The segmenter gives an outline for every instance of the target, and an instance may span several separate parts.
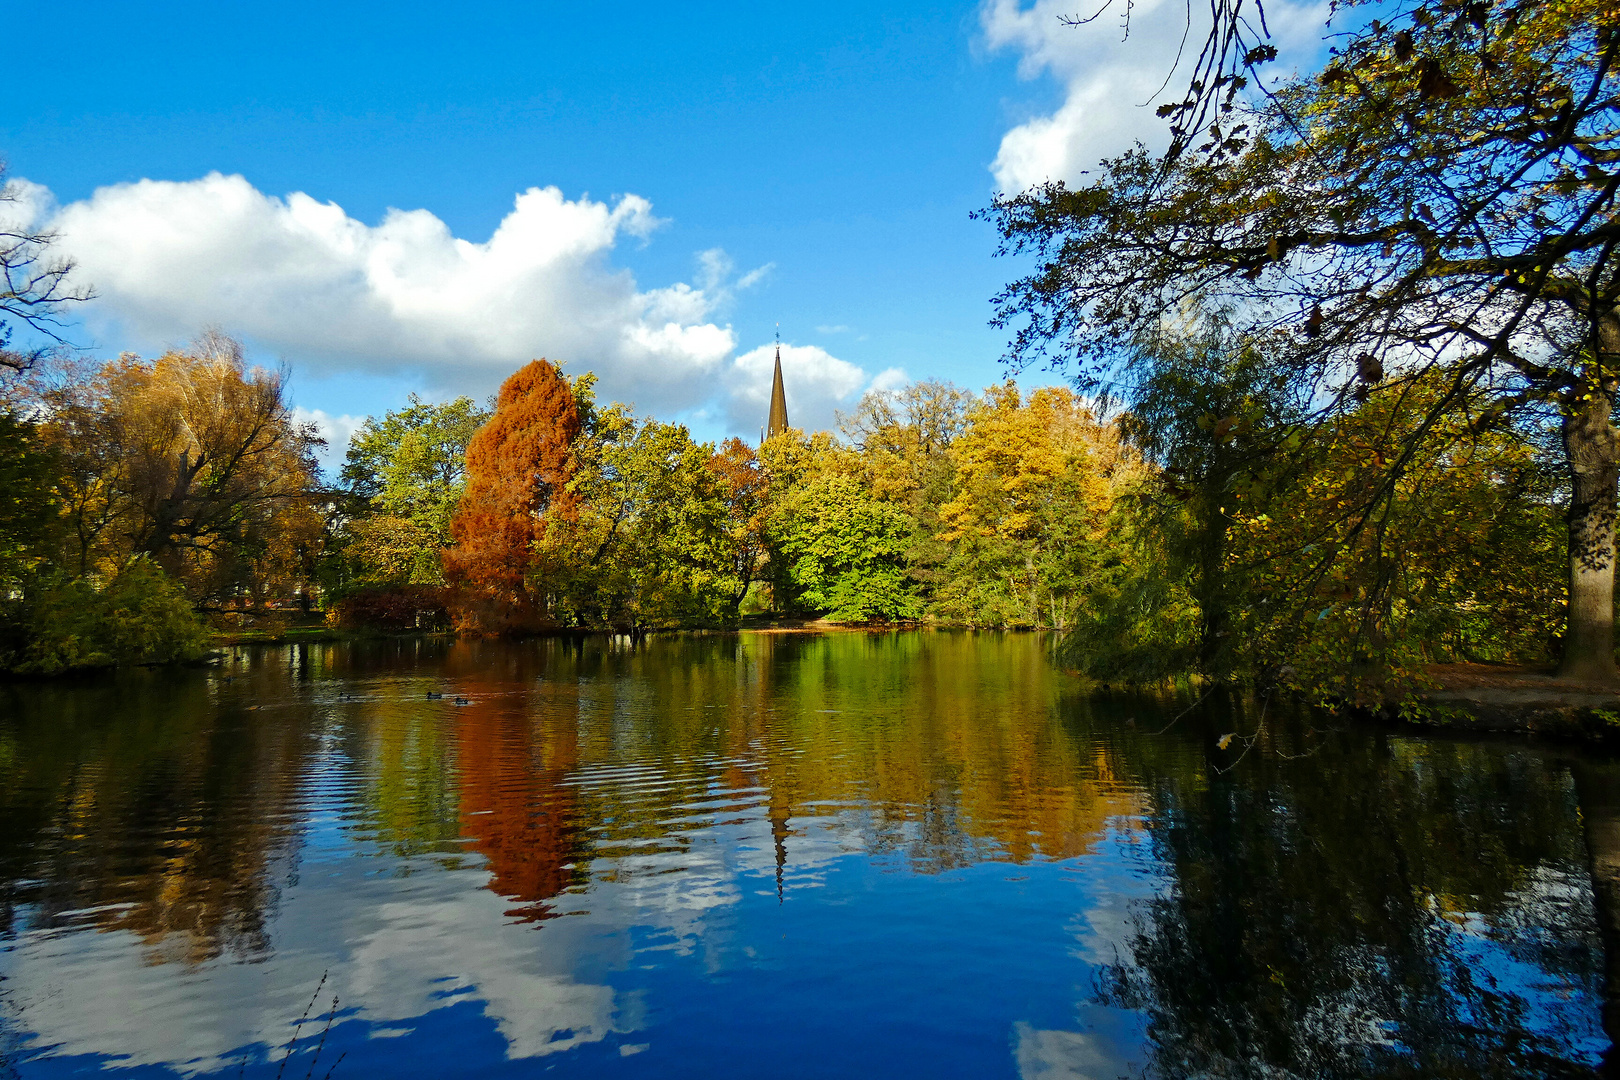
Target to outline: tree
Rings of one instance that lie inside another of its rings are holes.
[[[312,427],[295,422],[285,396],[284,375],[247,367],[239,343],[210,334],[189,351],[167,353],[152,362],[127,354],[87,378],[45,393],[42,435],[62,462],[58,487],[70,536],[69,566],[74,573],[112,575],[131,557],[147,556],[191,588],[194,599],[223,598],[245,587],[258,601],[270,583],[289,584],[303,576],[319,525],[309,506],[316,473],[313,451],[320,443]]]
[[[575,385],[554,365],[543,359],[530,362],[502,383],[493,415],[469,441],[466,457],[466,488],[450,526],[455,545],[444,553],[446,579],[508,610],[496,619],[533,617],[535,613],[528,577],[534,546],[547,516],[566,518],[574,512],[576,502],[568,486],[574,471],[573,442],[581,431],[582,417]],[[475,610],[463,612],[463,622],[482,625]]]
[[[0,603],[20,592],[25,583],[49,563],[49,552],[60,513],[55,488],[57,459],[43,447],[37,425],[0,410]]]
[[[348,449],[341,479],[355,494],[371,499],[381,511],[416,522],[449,540],[449,524],[466,484],[466,456],[469,442],[492,415],[465,396],[440,404],[426,403],[412,393],[406,408],[388,413],[380,420],[366,419],[355,432]]]
[[[1450,381],[1352,516],[1356,530],[1369,528],[1426,436],[1449,414],[1464,412],[1475,428],[1500,422],[1515,411],[1541,409],[1558,416],[1571,479],[1568,615],[1561,672],[1571,678],[1613,680],[1614,515],[1620,439],[1610,419],[1620,381],[1620,276],[1615,273],[1615,197],[1620,185],[1620,99],[1612,92],[1620,17],[1608,0],[1500,0],[1494,5],[1437,0],[1399,6],[1346,32],[1328,68],[1256,100],[1231,64],[1192,84],[1187,100],[1161,110],[1188,134],[1187,116],[1200,115],[1201,146],[1179,137],[1163,157],[1139,149],[1105,165],[1097,179],[1075,191],[1060,183],[997,199],[992,209],[1008,252],[1034,253],[1041,265],[999,296],[999,323],[1022,321],[1011,350],[1015,363],[1046,355],[1074,371],[1084,385],[1106,385],[1116,376],[1120,343],[1149,340],[1192,299],[1232,305],[1249,329],[1266,332],[1323,417],[1346,409],[1368,394],[1397,394],[1442,368]],[[1237,4],[1222,1],[1212,42],[1235,40]],[[1257,44],[1241,60],[1251,67],[1276,53]]]
[[[1151,571],[1186,581],[1189,599],[1197,607],[1198,631],[1192,664],[1204,674],[1216,677],[1231,675],[1236,659],[1232,650],[1230,617],[1233,606],[1243,602],[1247,584],[1243,569],[1232,565],[1229,534],[1244,508],[1288,480],[1289,450],[1299,447],[1301,419],[1309,410],[1290,383],[1289,372],[1270,362],[1260,341],[1236,333],[1226,312],[1201,313],[1180,333],[1163,333],[1143,344],[1127,361],[1133,376],[1119,394],[1126,409],[1120,420],[1123,436],[1157,467],[1152,479],[1140,488],[1135,511],[1162,536],[1164,563]]]
[[[725,604],[730,618],[735,619],[750,586],[763,579],[769,553],[769,478],[762,467],[754,450],[737,438],[729,438],[708,458],[707,467],[718,483],[724,514],[722,525],[723,537],[717,553],[721,563],[720,574],[726,589]]]
[[[853,475],[822,463],[774,500],[771,537],[780,552],[788,578],[798,591],[798,602],[836,621],[893,620],[919,618],[923,609],[914,584],[907,580],[905,557],[915,523],[898,505],[876,499]],[[772,441],[796,439],[798,433],[791,430],[775,437]]]
[[[955,472],[952,498],[938,508],[942,539],[950,546],[945,579],[936,591],[935,606],[941,614],[982,625],[1065,625],[1073,598],[1096,560],[1117,483],[1132,471],[1133,459],[1120,443],[1117,425],[1101,423],[1071,391],[1063,388],[1038,388],[1026,400],[1013,383],[987,388],[982,401],[968,412],[965,430],[954,440],[949,454]]]
[[[149,558],[139,557],[130,561],[100,589],[88,579],[53,576],[31,582],[22,606],[21,619],[0,621],[0,669],[29,674],[54,675],[73,670],[128,664],[166,663],[199,659],[206,650],[209,634],[180,584],[167,575]]]
[[[685,427],[651,420],[637,421],[622,404],[595,413],[585,435],[576,442],[576,470],[569,486],[575,512],[544,523],[531,580],[552,606],[582,623],[613,626],[637,633],[646,627],[707,620],[720,615],[723,604],[738,591],[728,575],[735,569],[730,553],[726,498],[720,477],[711,468],[713,445],[695,443]]]
[[[1275,670],[1284,684],[1315,694],[1377,707],[1420,685],[1425,666],[1435,661],[1541,661],[1556,645],[1564,543],[1558,521],[1556,477],[1550,475],[1543,434],[1510,426],[1477,430],[1460,414],[1446,414],[1421,437],[1413,434],[1433,412],[1433,399],[1451,392],[1452,376],[1440,369],[1401,395],[1375,394],[1359,407],[1321,425],[1281,469],[1261,470],[1258,482],[1230,488],[1227,575],[1241,583],[1242,609],[1231,614],[1232,640],[1251,668]],[[1389,479],[1388,457],[1409,450],[1410,462],[1379,502],[1378,514],[1366,528],[1358,527],[1358,512]]]
[[[951,548],[942,537],[947,527],[941,522],[939,508],[951,500],[957,470],[949,451],[966,428],[968,413],[978,399],[970,392],[940,380],[927,380],[892,390],[866,392],[853,414],[839,417],[842,433],[859,455],[864,481],[877,498],[897,504],[915,521],[906,557],[909,578],[918,584],[927,597],[946,583],[945,565]]]
[[[74,265],[70,259],[52,256],[50,250],[57,237],[53,232],[33,230],[29,221],[19,213],[26,193],[16,181],[7,181],[5,163],[0,160],[0,368],[19,373],[30,368],[47,349],[39,346],[17,348],[13,345],[16,329],[25,328],[55,344],[61,344],[65,309],[73,303],[88,300],[93,295],[88,288],[73,286],[68,280]]]
[[[937,380],[928,380],[892,390],[867,392],[852,415],[839,417],[842,432],[865,461],[875,495],[917,509],[917,501],[946,502],[953,467],[947,454],[968,425],[968,415],[976,400],[973,394],[950,383]]]
[[[465,489],[466,450],[474,434],[491,416],[466,396],[441,404],[425,403],[413,393],[406,408],[364,421],[351,440],[342,474],[344,486],[370,510],[346,524],[350,539],[345,549],[359,565],[361,579],[416,584],[443,584],[441,551],[452,542],[451,523]]]

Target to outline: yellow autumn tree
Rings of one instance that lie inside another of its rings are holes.
[[[934,608],[942,617],[982,625],[1066,626],[1071,616],[1075,594],[1105,552],[1105,520],[1123,481],[1138,467],[1137,458],[1124,447],[1115,423],[1102,421],[1067,388],[1040,388],[1025,398],[1013,383],[988,388],[981,402],[968,412],[965,431],[953,441],[954,495],[939,508],[943,539],[949,546],[945,579],[936,594]]]
[[[64,568],[77,575],[112,575],[133,556],[151,558],[202,603],[245,601],[257,606],[272,595],[292,593],[307,581],[323,524],[310,503],[317,473],[312,451],[321,443],[311,428],[294,420],[282,373],[247,366],[240,343],[213,333],[191,347],[148,360],[129,354],[48,395],[43,436],[59,455],[62,474],[58,482],[67,535]]]

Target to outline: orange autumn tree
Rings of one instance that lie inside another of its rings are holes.
[[[706,466],[718,481],[725,511],[723,527],[727,541],[720,546],[720,581],[724,581],[726,611],[735,619],[751,584],[762,579],[768,562],[769,494],[770,479],[751,447],[735,437],[726,440],[710,458]]]
[[[462,628],[488,631],[533,628],[544,618],[526,582],[534,545],[547,515],[571,515],[574,499],[567,485],[573,474],[573,443],[583,424],[573,385],[556,366],[543,359],[531,362],[503,382],[492,418],[471,438],[466,455],[467,486],[450,529],[455,544],[444,552],[445,578],[458,594],[457,621]]]

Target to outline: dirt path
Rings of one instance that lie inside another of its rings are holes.
[[[1421,697],[1434,711],[1433,721],[1440,726],[1466,730],[1510,731],[1598,740],[1620,740],[1620,685],[1579,683],[1558,679],[1550,668],[1479,664],[1433,664],[1427,671],[1439,686]]]

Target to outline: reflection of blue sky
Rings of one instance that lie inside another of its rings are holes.
[[[1458,964],[1474,984],[1488,986],[1494,992],[1515,999],[1517,1024],[1526,1032],[1570,1049],[1572,1056],[1588,1056],[1594,1063],[1610,1043],[1600,1026],[1593,998],[1597,989],[1552,972],[1534,960],[1540,948],[1558,948],[1542,924],[1493,925],[1474,912],[1448,913],[1440,923],[1447,928],[1447,943]],[[1595,924],[1589,886],[1561,869],[1539,865],[1509,908],[1512,913],[1533,911],[1563,927]],[[1457,1012],[1464,1022],[1486,1027],[1494,1026],[1494,1017],[1477,1015],[1473,1002],[1452,986]],[[1431,908],[1439,913],[1439,902],[1431,900]]]
[[[671,809],[683,825],[681,842],[626,847],[590,863],[590,886],[556,898],[557,918],[523,925],[509,917],[510,900],[491,892],[477,856],[452,869],[440,857],[386,858],[340,826],[352,787],[334,754],[308,788],[300,858],[273,914],[271,954],[254,963],[153,964],[151,946],[126,931],[91,932],[88,912],[76,926],[25,933],[2,959],[11,1019],[26,1034],[23,1076],[54,1076],[89,1068],[147,1066],[182,1075],[234,1073],[246,1047],[256,1063],[282,1042],[324,972],[341,1006],[323,1061],[348,1053],[341,1075],[467,1075],[508,1062],[572,1074],[710,1077],[717,1063],[741,1054],[782,1076],[927,1075],[1061,1080],[1141,1074],[1147,1035],[1142,1014],[1096,1004],[1094,972],[1126,955],[1142,900],[1167,884],[1146,855],[1137,819],[1116,818],[1089,856],[1060,862],[986,862],[920,875],[898,854],[867,852],[864,808],[835,803],[793,820],[785,844],[784,901],[776,901],[776,848],[758,791],[719,791]],[[1488,926],[1475,916],[1456,914],[1440,921],[1453,959],[1527,1005],[1524,1027],[1594,1055],[1606,1045],[1583,987],[1561,985],[1530,959],[1536,928]],[[1398,1033],[1322,1000],[1310,1022],[1370,1043],[1399,1038]],[[1542,870],[1525,889],[1526,908],[1590,903],[1579,883]],[[658,783],[649,766],[633,773],[580,770],[579,784]]]
[[[376,764],[364,725],[346,729],[339,687],[368,702],[391,699],[409,723],[454,725],[457,713],[427,703],[421,682],[390,678],[313,681],[304,704],[318,715],[290,818],[277,824],[294,835],[270,862],[275,898],[266,913],[268,950],[189,966],[172,960],[192,955],[180,930],[155,943],[124,930],[97,931],[94,911],[59,920],[54,930],[26,929],[0,953],[0,1025],[22,1035],[24,1078],[143,1065],[150,1075],[234,1074],[245,1049],[262,1077],[267,1050],[284,1043],[323,974],[341,1004],[323,1061],[349,1054],[337,1076],[437,1076],[500,1073],[574,1075],[962,1076],[1059,1080],[1141,1074],[1149,1048],[1144,1014],[1098,1004],[1097,970],[1127,960],[1145,900],[1172,886],[1139,817],[1114,815],[1083,858],[1011,864],[994,839],[966,833],[951,804],[935,819],[864,798],[858,778],[815,802],[796,801],[785,832],[772,830],[770,789],[793,746],[757,744],[679,756],[653,738],[659,703],[650,686],[632,679],[540,683],[509,695],[515,718],[564,717],[592,748],[561,784],[607,822],[580,815],[589,832],[579,884],[539,905],[556,917],[519,923],[512,898],[490,891],[491,872],[467,838],[450,838],[459,819],[452,788],[434,789],[437,828],[423,854],[400,855],[363,804]],[[1561,984],[1536,957],[1593,922],[1584,880],[1537,869],[1515,905],[1524,923],[1494,926],[1463,913],[1437,923],[1436,948],[1527,1006],[1522,1026],[1578,1051],[1603,1047],[1590,987]],[[1310,1025],[1369,1043],[1400,1038],[1381,1018],[1356,1014],[1353,1000],[1311,1002]],[[830,690],[820,703],[867,710],[862,732],[882,729],[885,695]]]
[[[1114,842],[1085,859],[1033,864],[980,863],[941,874],[913,874],[902,857],[865,853],[862,812],[850,806],[823,806],[824,816],[794,818],[785,845],[784,902],[776,894],[776,851],[762,801],[739,811],[686,806],[686,842],[677,849],[626,852],[591,862],[591,886],[557,898],[555,910],[574,913],[528,925],[509,919],[510,900],[489,891],[478,858],[448,869],[442,857],[388,858],[340,827],[353,788],[337,755],[324,756],[307,792],[300,858],[272,914],[270,954],[254,963],[214,961],[195,968],[151,963],[150,946],[126,931],[90,932],[88,926],[24,933],[2,961],[16,1026],[26,1033],[24,1075],[57,1075],[88,1067],[158,1066],[181,1075],[234,1072],[246,1047],[256,1063],[284,1041],[323,973],[341,1004],[323,1061],[349,1054],[339,1074],[448,1075],[537,1059],[599,1076],[621,1068],[665,1076],[707,1076],[730,1049],[780,1063],[779,1075],[901,1075],[926,1061],[937,1076],[1072,1076],[1077,1060],[1126,1061],[1142,1034],[1131,1022],[1078,1006],[1090,996],[1090,958],[1124,926],[1122,899],[1144,888]]]

